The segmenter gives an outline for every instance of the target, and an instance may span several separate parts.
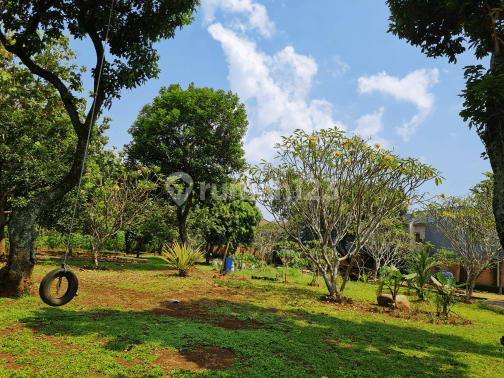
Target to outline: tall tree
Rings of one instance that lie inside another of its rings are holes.
[[[242,139],[246,132],[248,124],[244,104],[240,104],[238,96],[230,92],[226,93],[222,90],[215,91],[210,88],[196,88],[192,82],[185,92],[177,83],[161,89],[159,96],[154,99],[153,103],[145,106],[130,130],[133,140],[126,148],[130,164],[140,163],[146,165],[152,164],[161,168],[161,173],[169,177],[178,172],[188,175],[193,182],[184,181],[182,190],[189,194],[177,205],[177,217],[182,244],[188,244],[186,225],[187,218],[195,201],[204,196],[208,188],[214,188],[218,185],[229,182],[231,175],[242,171],[245,163]],[[193,190],[193,185],[200,185],[199,191]]]
[[[494,191],[492,206],[497,232],[501,246],[504,246],[504,24],[504,0],[387,0],[391,13],[389,31],[415,46],[421,46],[423,52],[429,57],[448,57],[450,63],[457,61],[456,57],[467,49],[463,44],[469,42],[470,48],[474,49],[475,56],[478,60],[491,54],[490,66],[487,70],[481,65],[471,65],[465,67],[466,88],[460,96],[464,98],[464,109],[459,113],[465,121],[470,120],[469,127],[475,126],[477,132],[485,147],[482,157],[486,155],[485,160],[489,158],[493,173]]]
[[[10,251],[7,263],[0,271],[0,296],[18,296],[25,292],[33,292],[32,270],[36,261],[35,250],[36,234],[34,224],[40,213],[56,202],[77,185],[84,160],[89,130],[100,115],[103,107],[110,108],[113,98],[119,98],[122,88],[131,89],[158,75],[160,71],[157,66],[159,57],[152,45],[162,39],[173,38],[177,27],[189,25],[193,19],[192,14],[200,0],[181,0],[177,1],[147,0],[133,3],[127,0],[117,0],[112,8],[112,2],[100,0],[79,1],[59,0],[29,0],[23,1],[0,1],[0,41],[7,51],[18,57],[31,73],[48,82],[58,91],[77,136],[75,143],[71,168],[66,170],[59,181],[31,199],[23,209],[15,211],[11,216],[10,233]],[[96,54],[96,65],[91,71],[94,82],[92,94],[93,103],[85,118],[78,113],[82,102],[71,93],[82,88],[80,73],[63,71],[56,67],[44,67],[33,59],[42,52],[48,44],[55,43],[63,34],[66,28],[75,39],[91,38]],[[117,57],[111,62],[105,58],[105,39],[110,48],[110,55]],[[12,39],[7,34],[7,30],[12,31]]]

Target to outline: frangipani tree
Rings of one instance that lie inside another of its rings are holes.
[[[422,217],[436,228],[453,246],[453,250],[459,254],[467,274],[468,286],[466,292],[467,299],[471,297],[477,279],[481,272],[498,262],[502,250],[495,224],[495,219],[492,206],[492,199],[491,190],[485,195],[470,195],[459,197],[449,197],[444,199],[442,203],[435,202],[428,205],[426,209],[419,214],[414,215],[414,217]]]
[[[89,219],[93,237],[91,239],[94,264],[98,266],[98,256],[107,240],[114,236],[125,226],[137,226],[145,215],[151,212],[158,210],[151,201],[156,191],[161,188],[166,186],[159,175],[159,168],[155,167],[150,168],[138,167],[137,171],[128,171],[125,167],[120,165],[120,159],[116,159],[111,166],[104,166],[100,167],[94,162],[89,163],[88,173],[84,187],[81,191],[81,195],[86,199],[84,204],[85,212]]]
[[[341,298],[348,276],[343,277],[343,283],[339,289],[336,284],[341,262],[355,258],[376,229],[378,225],[406,201],[422,200],[423,196],[413,195],[413,191],[424,182],[435,177],[437,185],[441,180],[436,169],[421,164],[412,158],[402,159],[376,144],[374,148],[368,146],[358,135],[350,139],[344,138],[341,131],[335,128],[316,132],[310,135],[299,129],[291,136],[283,137],[283,143],[275,145],[282,161],[278,168],[267,162],[261,163],[262,169],[257,166],[249,167],[249,176],[246,180],[257,187],[256,200],[272,213],[276,220],[290,237],[297,242],[301,249],[320,271],[330,295],[337,298]],[[317,249],[308,249],[299,238],[299,226],[301,220],[310,227],[316,237]],[[354,223],[356,240],[349,251],[343,255],[338,254],[336,246]],[[272,204],[277,199],[283,196],[291,199],[292,205],[285,209],[288,213],[287,219],[280,217]],[[297,186],[296,195],[292,196],[289,188],[293,185]],[[371,215],[366,222],[362,222],[362,216]]]
[[[375,260],[375,268],[373,280],[376,282],[378,273],[381,267],[392,265],[401,268],[411,253],[414,247],[412,243],[412,235],[401,230],[396,226],[402,226],[400,220],[396,218],[385,219],[377,228],[375,232],[370,237],[366,245],[366,253]]]

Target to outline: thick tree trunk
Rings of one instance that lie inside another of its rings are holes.
[[[24,293],[28,293],[32,294],[34,290],[32,275],[33,269],[36,262],[35,249],[36,232],[34,226],[36,215],[27,211],[20,211],[13,214],[11,220],[9,240],[10,240],[10,251],[6,265],[0,270],[0,297],[18,297]]]
[[[496,223],[496,227],[501,246],[504,247],[504,141],[502,137],[504,134],[504,116],[502,113],[504,109],[504,101],[497,102],[492,100],[486,102],[486,113],[496,115],[490,119],[480,137],[485,145],[486,151],[490,161],[493,173],[494,182],[493,209]],[[494,52],[491,58],[490,67],[495,70],[494,75],[504,73],[504,44],[500,44],[501,53],[498,57]],[[496,72],[496,67],[501,65],[501,72]]]
[[[469,284],[469,285],[466,291],[466,300],[470,300],[473,294],[474,289],[476,282],[477,279],[479,275],[475,275],[474,277]]]
[[[6,240],[5,229],[5,225],[0,222],[0,257],[6,255]]]

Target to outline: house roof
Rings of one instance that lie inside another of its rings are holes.
[[[270,222],[265,219],[261,219],[260,223],[259,221],[259,226],[265,225],[270,223],[272,222]]]
[[[417,218],[412,220],[413,214],[411,213],[409,214],[404,215],[404,223],[407,224],[415,224],[413,225],[426,223],[425,219],[422,217]],[[427,213],[427,222],[435,223],[433,217],[429,216],[429,213],[433,212],[432,211],[432,210],[425,210],[424,213]],[[421,211],[420,210],[413,212],[417,215],[421,215]],[[459,206],[456,207],[465,207],[461,205]]]

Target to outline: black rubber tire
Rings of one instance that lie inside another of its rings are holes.
[[[62,268],[58,268],[48,273],[43,279],[40,285],[39,289],[39,293],[41,298],[43,302],[51,306],[61,306],[66,304],[72,300],[76,294],[78,289],[78,280],[75,274],[70,270],[66,270]],[[60,298],[55,298],[51,296],[50,292],[50,288],[53,281],[60,277],[65,277],[68,281],[68,286],[67,290],[64,295]]]

